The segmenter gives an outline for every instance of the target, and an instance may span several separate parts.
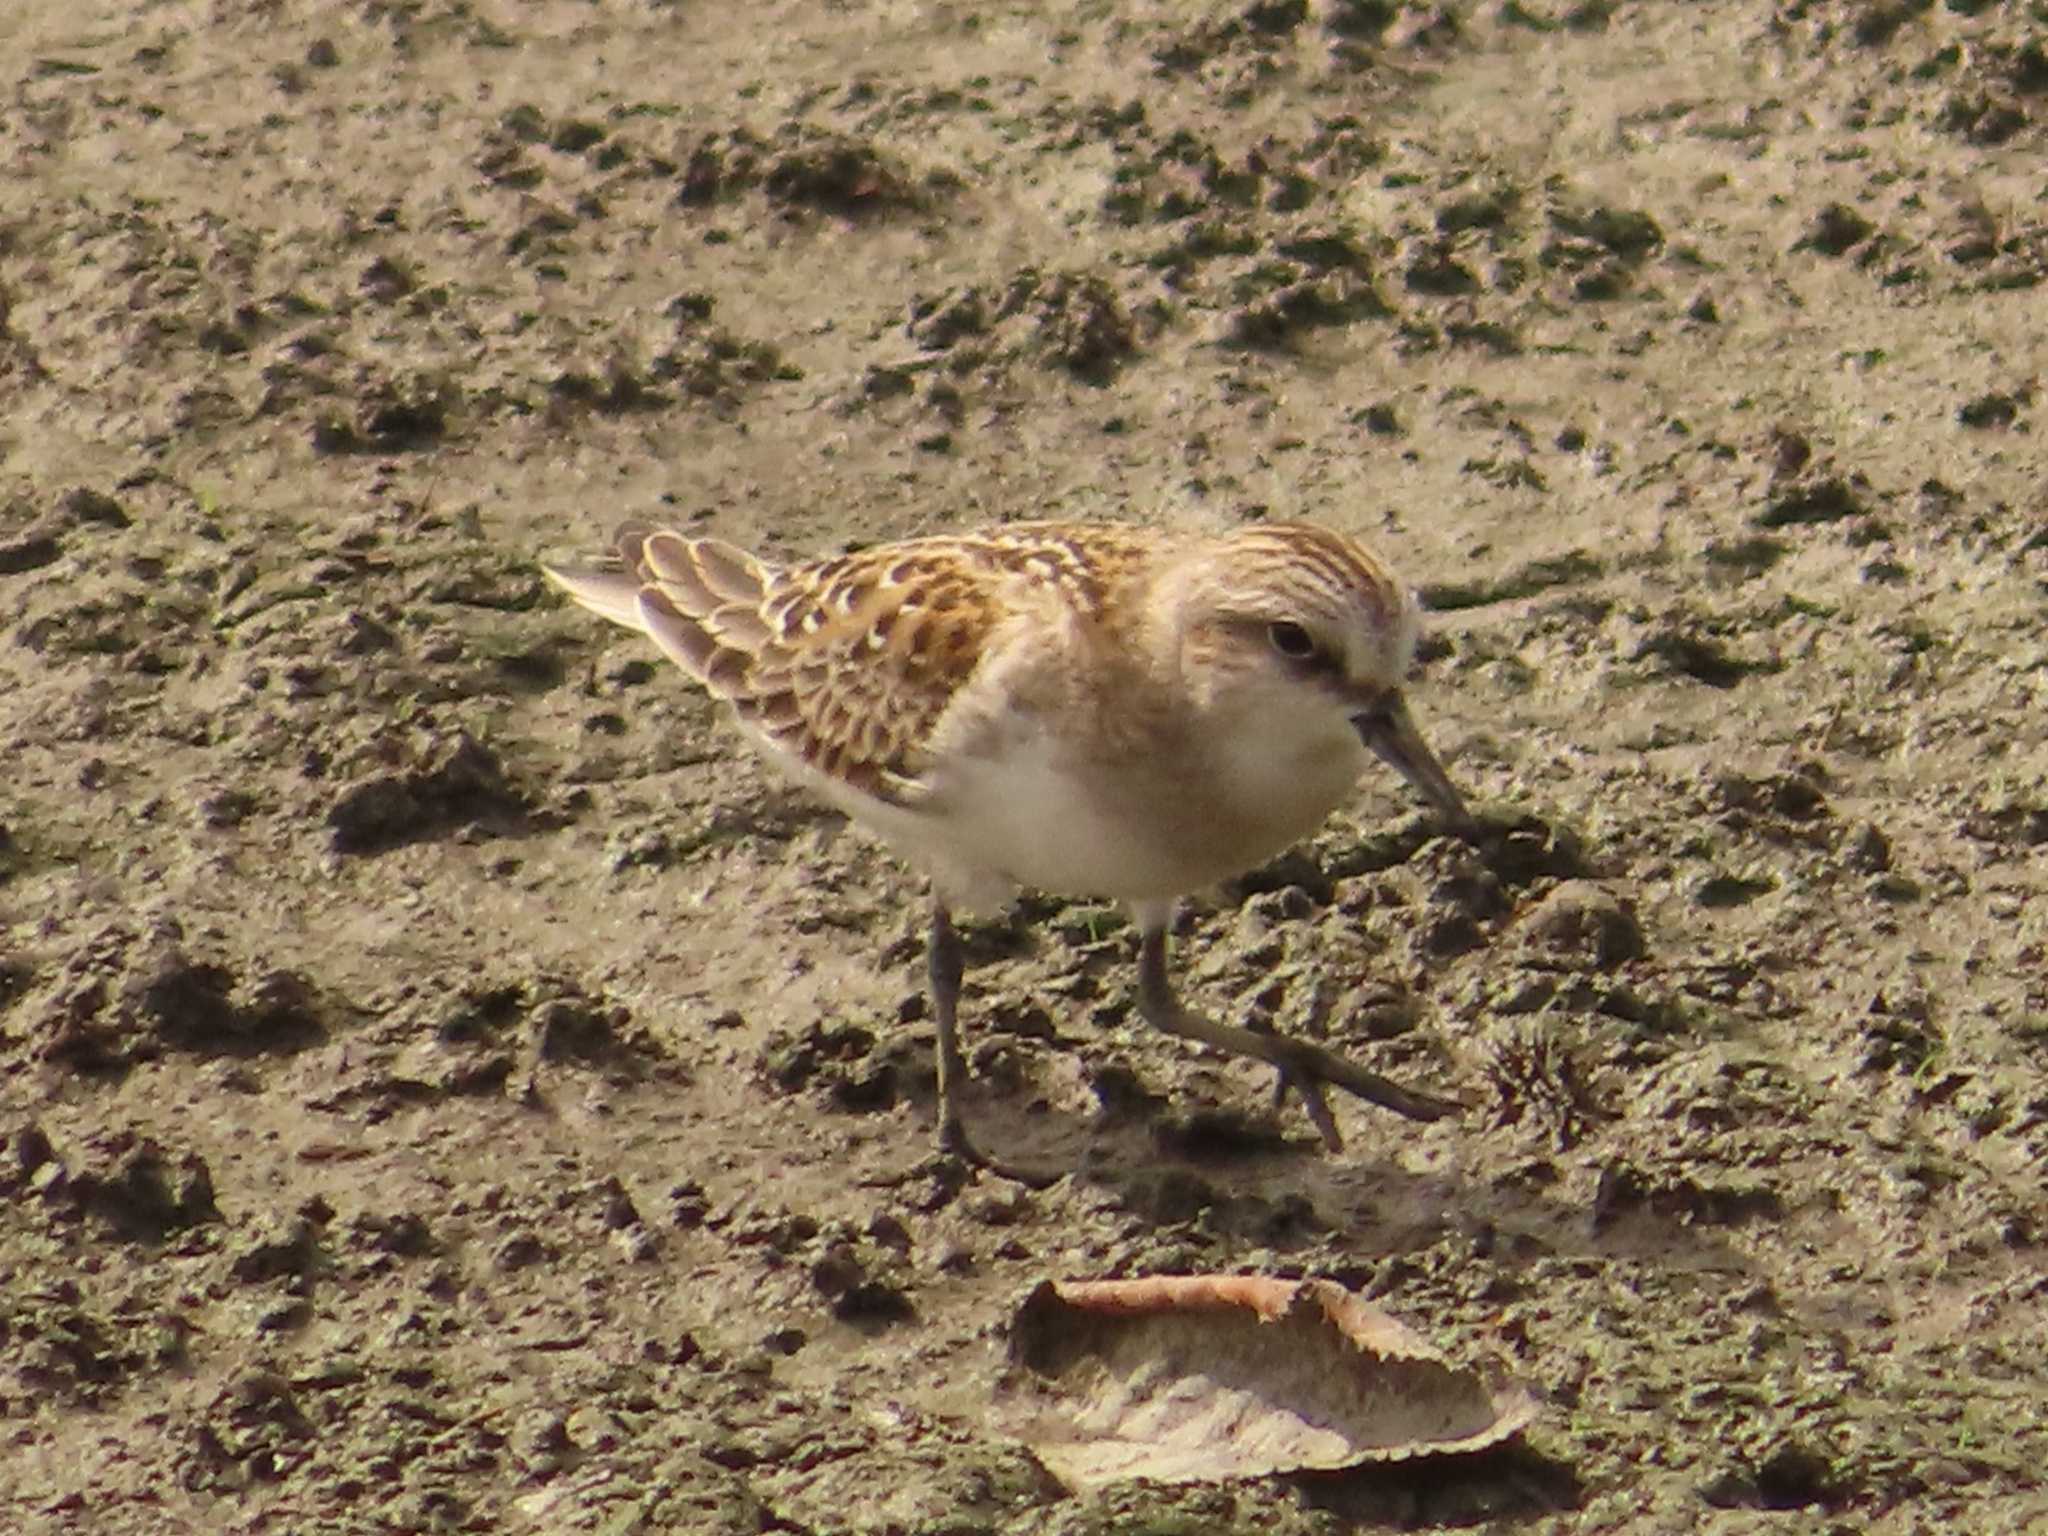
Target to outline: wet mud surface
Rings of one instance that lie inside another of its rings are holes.
[[[2048,1529],[2048,1293],[2043,1277],[2048,1042],[2042,386],[2048,55],[2023,8],[1979,4],[913,5],[24,0],[0,21],[0,1525],[42,1531],[1339,1531],[1507,1523],[1528,1532]],[[1303,514],[1370,537],[1438,610],[1414,702],[1441,755],[1503,831],[1480,847],[1444,837],[1383,774],[1309,846],[1190,906],[1176,953],[1191,1000],[1322,1041],[1469,1109],[1426,1127],[1346,1102],[1338,1157],[1251,1070],[1148,1032],[1119,914],[1040,898],[971,930],[966,1024],[981,1139],[1073,1177],[1037,1192],[931,1159],[932,1067],[915,881],[757,764],[650,649],[563,605],[535,566],[633,517],[709,531],[778,556],[1046,514],[1209,526]],[[1041,1279],[1207,1272],[1327,1277],[1370,1296],[1459,1361],[1500,1361],[1543,1399],[1518,1445],[1426,1468],[1067,1494],[989,1418],[1008,1318]]]

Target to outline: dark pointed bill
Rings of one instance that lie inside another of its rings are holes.
[[[1415,726],[1403,699],[1396,693],[1379,702],[1374,708],[1353,717],[1353,723],[1363,743],[1411,784],[1433,806],[1456,826],[1471,826],[1473,821],[1465,800]]]

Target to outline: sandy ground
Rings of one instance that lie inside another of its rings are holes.
[[[2043,1274],[2045,512],[2038,420],[2048,263],[2048,51],[2018,5],[1808,3],[671,4],[654,0],[11,0],[0,34],[0,1522],[19,1531],[1320,1531],[1488,1523],[1533,1532],[2048,1530],[2048,1290]],[[1347,1102],[1341,1157],[1266,1105],[1262,1075],[1147,1032],[1115,913],[1040,900],[974,932],[968,1021],[983,1139],[1076,1172],[1044,1193],[934,1162],[915,880],[751,761],[681,677],[547,592],[535,566],[635,516],[713,532],[776,555],[1042,514],[1214,527],[1301,514],[1371,537],[1438,608],[1416,706],[1457,778],[1527,830],[1487,855],[1439,836],[1384,774],[1310,846],[1191,909],[1179,956],[1205,1006],[1318,1036],[1471,1110],[1426,1128]],[[1517,1446],[1415,1469],[1069,1496],[988,1418],[1006,1320],[1038,1279],[1215,1271],[1327,1276],[1372,1296],[1461,1360],[1498,1362],[1544,1400]]]

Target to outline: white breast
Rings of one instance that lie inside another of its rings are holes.
[[[1350,792],[1366,762],[1357,738],[1348,732],[1315,742],[1312,750],[1274,751],[1274,743],[1232,738],[1221,750],[1182,760],[1092,761],[1055,737],[1041,736],[1015,743],[998,757],[955,759],[933,774],[931,802],[916,813],[881,807],[855,813],[950,885],[967,887],[983,899],[998,886],[1020,885],[1057,894],[1137,901],[1174,897],[1207,887],[1252,867],[1313,832]]]

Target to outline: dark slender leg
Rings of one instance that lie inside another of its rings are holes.
[[[966,1080],[966,1070],[958,1039],[957,1008],[964,970],[961,944],[946,906],[935,898],[928,936],[928,977],[937,1037],[937,1103],[939,1142],[942,1150],[964,1153],[969,1146],[960,1116],[959,1095]]]
[[[1310,1118],[1333,1151],[1342,1145],[1322,1091],[1330,1084],[1410,1118],[1429,1121],[1454,1113],[1462,1106],[1403,1087],[1332,1052],[1307,1042],[1218,1023],[1182,1007],[1175,995],[1168,970],[1166,917],[1148,912],[1141,915],[1139,962],[1139,1009],[1145,1020],[1166,1033],[1271,1063],[1281,1074],[1283,1092],[1291,1087],[1302,1096]]]
[[[962,1119],[960,1101],[968,1074],[958,1038],[957,1011],[965,965],[960,941],[944,902],[935,897],[928,935],[928,972],[936,1036],[938,1142],[941,1152],[958,1156],[968,1163],[1039,1189],[1057,1181],[1054,1175],[1023,1170],[988,1156],[969,1138]]]

